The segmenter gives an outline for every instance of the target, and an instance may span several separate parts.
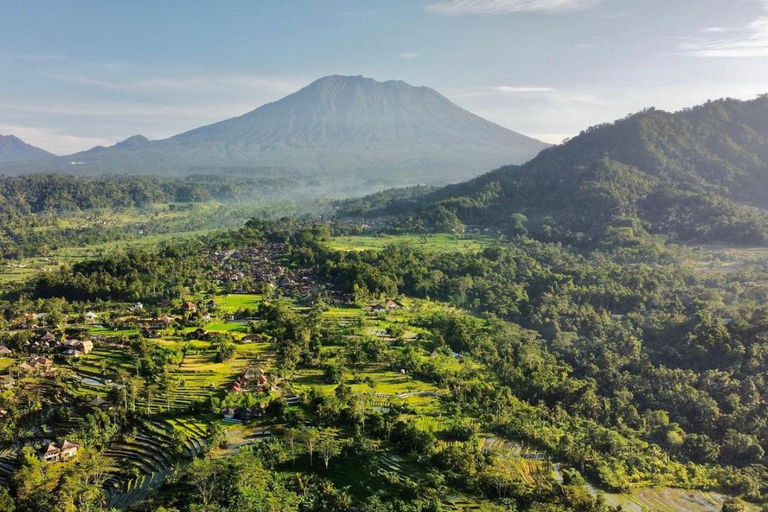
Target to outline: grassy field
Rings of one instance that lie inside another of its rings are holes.
[[[228,294],[214,298],[217,306],[222,312],[231,313],[244,308],[254,308],[261,302],[264,300],[264,296],[259,294]]]
[[[413,234],[378,236],[354,236],[334,237],[330,239],[329,244],[331,248],[343,251],[351,251],[380,250],[388,245],[403,245],[431,252],[475,252],[494,244],[495,240],[491,237],[479,235],[455,237],[453,234],[443,233],[442,234],[420,235]]]

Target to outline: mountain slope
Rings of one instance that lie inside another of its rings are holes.
[[[399,81],[380,82],[364,77],[331,76],[319,80],[279,101],[265,105],[242,116],[206,126],[160,141],[141,141],[88,151],[69,156],[64,160],[84,162],[77,172],[180,173],[237,169],[258,173],[265,168],[281,168],[286,173],[320,178],[340,177],[361,182],[371,181],[391,184],[446,183],[472,177],[487,169],[508,163],[521,163],[533,157],[547,145],[489,122],[457,106],[429,87],[414,87]]]
[[[46,151],[26,143],[20,139],[12,135],[0,135],[0,161],[19,161],[40,159],[55,156]]]
[[[510,231],[520,228],[521,214],[527,217],[526,227],[540,237],[578,243],[598,239],[621,228],[666,234],[678,240],[723,241],[747,244],[768,242],[768,95],[752,101],[720,100],[674,114],[651,109],[613,123],[591,128],[563,145],[548,149],[525,165],[504,167],[465,183],[449,186],[421,197],[417,203],[423,217],[445,225],[459,221]],[[406,208],[403,204],[393,203],[388,209]]]

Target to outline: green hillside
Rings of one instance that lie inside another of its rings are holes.
[[[747,245],[767,242],[768,173],[768,95],[751,101],[723,100],[675,113],[650,109],[615,122],[590,128],[566,143],[546,150],[526,165],[504,167],[467,182],[437,190],[418,199],[397,200],[397,195],[381,195],[368,204],[368,211],[404,212],[414,213],[429,227],[456,229],[460,223],[493,228],[514,236],[523,227],[540,239],[583,243],[603,238],[611,228],[626,228],[664,234],[678,241],[716,241]],[[360,201],[355,201],[347,209],[360,211]]]

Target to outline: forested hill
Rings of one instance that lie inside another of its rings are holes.
[[[123,208],[142,207],[155,203],[187,203],[211,200],[227,201],[254,200],[291,190],[296,194],[303,190],[298,183],[289,179],[230,177],[226,176],[198,174],[181,179],[140,176],[111,176],[89,178],[64,175],[33,175],[22,177],[0,177],[0,225],[35,213],[84,211],[96,208]]]
[[[744,244],[762,244],[768,241],[768,95],[751,101],[721,100],[676,113],[650,109],[615,122],[591,128],[564,144],[544,151],[535,159],[521,166],[507,166],[462,184],[449,186],[426,195],[415,202],[391,201],[380,209],[392,212],[417,210],[421,218],[445,228],[461,222],[513,232],[524,227],[540,238],[575,242],[595,240],[617,229],[645,229],[650,232],[666,234],[679,241],[717,241]]]

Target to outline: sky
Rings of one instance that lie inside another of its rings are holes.
[[[432,87],[462,107],[510,129],[556,144],[590,126],[611,121],[647,107],[675,110],[722,97],[749,99],[768,92],[768,0],[218,0],[95,1],[81,0],[0,0],[0,134],[12,134],[56,154],[68,154],[98,145],[110,145],[138,133],[156,140],[247,112],[293,92],[320,77],[335,74],[362,75],[381,80],[395,79]]]

